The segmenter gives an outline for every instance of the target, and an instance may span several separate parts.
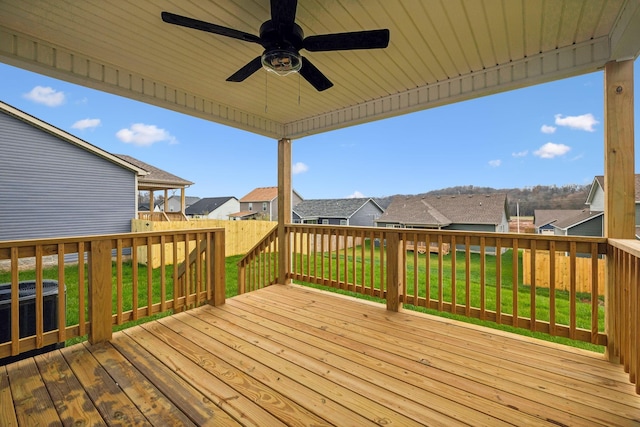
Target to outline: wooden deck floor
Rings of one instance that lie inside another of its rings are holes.
[[[0,426],[70,425],[77,426],[112,425],[166,425],[341,426],[484,425],[489,426],[512,425],[548,426],[640,425],[640,401],[620,367],[609,364],[600,355],[419,314],[387,312],[383,306],[294,286],[276,286],[229,299],[222,308],[206,306],[116,333],[111,344],[92,346],[81,344],[0,367]]]

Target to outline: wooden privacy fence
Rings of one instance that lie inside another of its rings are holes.
[[[196,229],[225,228],[225,256],[242,255],[247,253],[271,231],[276,227],[277,222],[267,221],[238,221],[203,219],[196,219],[188,221],[171,222],[138,220],[133,219],[132,224],[132,232],[164,231],[174,231]],[[154,269],[160,265],[161,252],[160,247],[154,247],[151,256],[151,264]],[[169,265],[173,264],[173,249],[165,245],[165,262]],[[179,262],[185,259],[185,248],[181,247],[176,255]],[[147,263],[147,251],[138,253],[139,262]],[[190,252],[196,248],[192,242],[188,250]]]
[[[549,251],[536,251],[535,260],[535,266],[531,261],[531,250],[523,250],[523,284],[531,284],[532,272],[534,273],[536,288],[550,288],[551,272],[551,261]],[[592,293],[593,270],[592,272],[593,260],[589,257],[576,257],[572,259],[575,263],[575,283],[577,292]],[[571,268],[572,258],[564,253],[555,253],[554,272],[555,290],[570,291],[572,279]],[[605,259],[597,259],[597,279],[598,295],[604,295],[605,289]],[[531,270],[535,269],[535,273]]]

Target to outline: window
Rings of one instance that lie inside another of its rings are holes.
[[[342,226],[346,226],[347,224],[347,220],[343,219],[340,220],[340,225]]]
[[[322,222],[323,225],[327,225],[329,224],[329,220],[327,219],[323,219]]]
[[[253,210],[253,204],[251,201],[248,206],[248,210],[251,211]]]
[[[267,211],[268,206],[267,202],[263,202],[262,206],[262,210],[265,211]]]

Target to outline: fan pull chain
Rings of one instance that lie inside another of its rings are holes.
[[[301,80],[300,75],[301,74],[297,73],[298,75],[298,105],[302,104],[301,103]]]

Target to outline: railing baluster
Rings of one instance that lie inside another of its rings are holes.
[[[132,284],[131,282],[132,290],[132,316],[133,320],[138,320],[138,306],[139,308],[138,293],[138,246],[135,237],[132,240]]]
[[[531,330],[534,331],[537,329],[536,324],[536,292],[537,294],[536,285],[536,241],[532,239],[531,244],[531,285],[529,288],[530,296],[529,294],[531,309],[529,313],[529,317],[531,318]],[[517,288],[518,286],[517,278],[513,286]],[[515,260],[517,264],[517,256]]]
[[[470,241],[470,236],[465,236],[465,293],[465,314],[468,318],[471,314],[471,264]]]
[[[64,258],[65,252],[65,247],[64,243],[59,243],[57,246],[58,281],[58,295],[57,302],[58,324],[58,342],[64,342],[66,339],[66,301],[65,268],[65,262]]]
[[[496,323],[502,324],[502,268],[501,251],[502,247],[500,238],[496,238],[495,254],[495,258],[496,292]]]
[[[36,316],[35,320],[36,332],[36,348],[40,348],[43,347],[44,320],[43,309],[43,263],[42,256],[43,258],[42,245],[36,245],[35,250],[36,275],[35,286],[35,306]]]
[[[147,304],[147,316],[151,316],[152,312],[153,300],[152,301],[153,293],[153,268],[154,264],[153,259],[153,246],[151,236],[148,236],[146,244],[147,250],[147,273],[146,277]]]
[[[162,312],[166,311],[166,262],[166,238],[163,234],[160,238],[160,305],[161,303],[160,310]]]
[[[549,325],[550,331],[549,331],[552,335],[556,335],[556,261],[555,242],[551,241],[549,244],[549,299],[550,297],[549,306]],[[532,262],[531,269],[535,269],[535,265]]]
[[[86,309],[85,294],[86,290],[85,285],[85,245],[84,241],[78,242],[78,288],[79,330],[79,336],[84,336],[86,333]]]
[[[11,354],[16,355],[20,353],[19,332],[19,324],[20,326],[19,317],[19,251],[17,247],[12,247],[10,253],[11,251],[11,339],[12,343],[11,348]]]
[[[425,308],[431,308],[431,257],[430,248],[431,242],[429,233],[425,237],[426,250],[425,257]]]
[[[571,339],[575,339],[576,329],[576,301],[577,297],[576,286],[576,246],[575,242],[571,242],[570,245],[570,313],[570,333],[569,335]]]
[[[117,239],[116,244],[116,323],[120,326],[123,322],[123,244],[122,239]]]
[[[485,321],[486,317],[486,254],[486,241],[485,237],[481,237],[480,240],[480,319]]]
[[[591,245],[591,261],[592,259],[591,268],[591,342],[595,344],[597,340],[599,329],[599,278],[598,269],[599,271],[598,259],[597,244],[593,243]]]
[[[457,309],[457,285],[456,266],[457,268],[456,255],[457,252],[456,247],[456,240],[455,236],[451,236],[450,248],[451,274],[451,313],[455,314]],[[444,251],[442,246],[439,251]]]
[[[514,327],[518,328],[518,319],[519,315],[518,310],[518,267],[518,239],[514,238],[513,243],[511,250],[512,257],[511,260],[511,300],[512,304],[511,313],[513,317],[511,319],[511,323]],[[496,253],[496,257],[502,257],[502,253]],[[533,306],[535,308],[535,300]]]

